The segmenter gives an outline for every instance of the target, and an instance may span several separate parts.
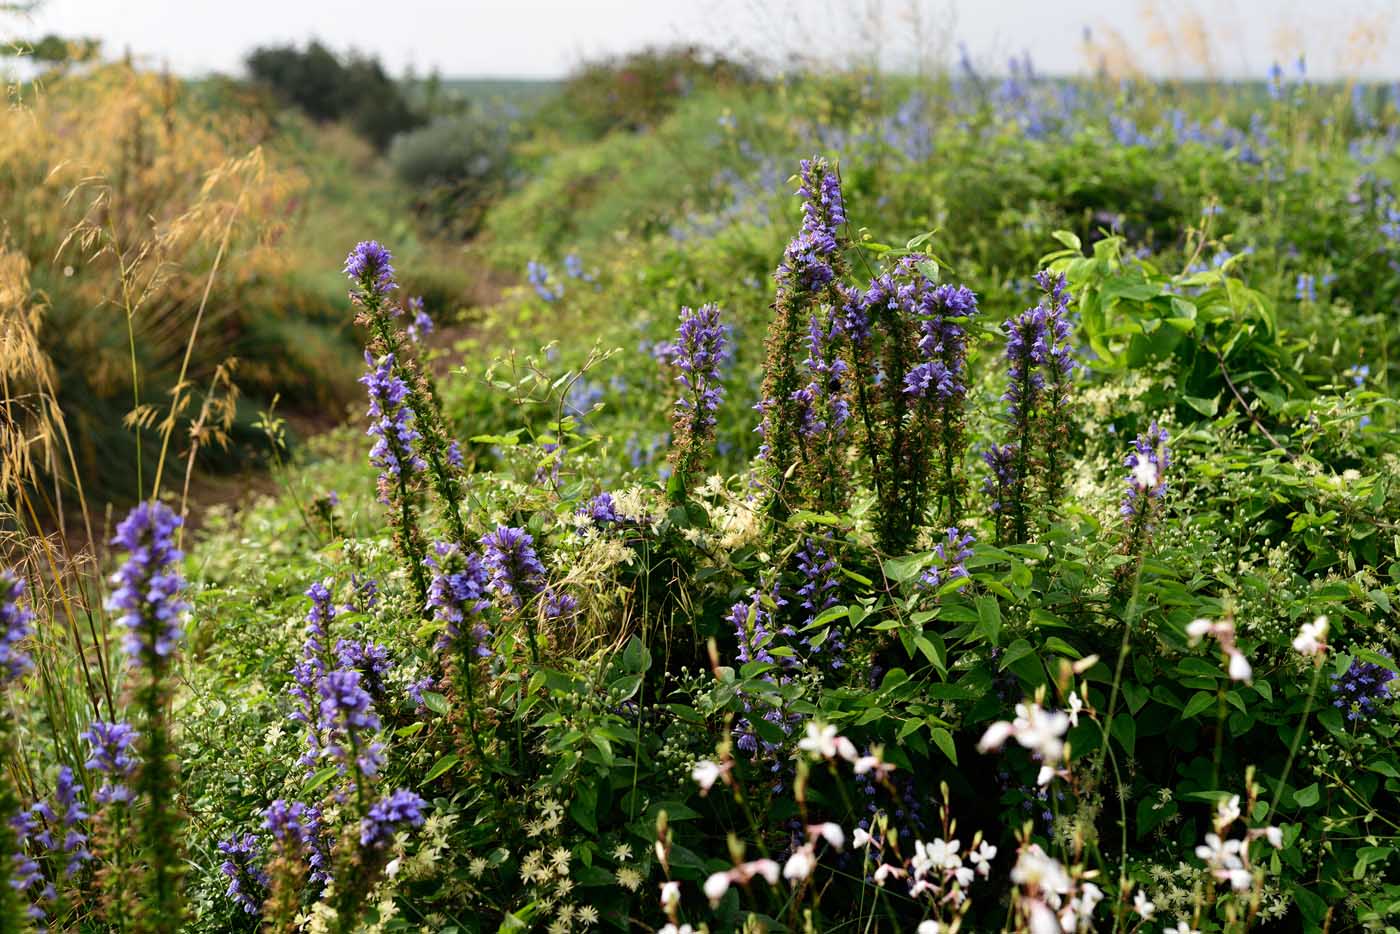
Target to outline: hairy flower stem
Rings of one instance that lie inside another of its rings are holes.
[[[174,800],[176,772],[173,745],[170,741],[166,712],[171,701],[167,663],[163,661],[149,667],[146,682],[136,690],[136,705],[143,715],[145,744],[142,763],[136,775],[134,792],[145,805],[140,812],[138,832],[147,863],[142,883],[145,898],[136,928],[144,934],[174,934],[181,929],[183,914],[181,887],[183,872],[179,841],[181,822]]]

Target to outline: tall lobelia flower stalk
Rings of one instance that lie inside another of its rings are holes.
[[[777,294],[766,341],[767,355],[761,400],[756,407],[760,414],[761,455],[770,494],[769,509],[779,519],[791,511],[796,499],[789,488],[794,469],[811,457],[810,445],[802,433],[807,405],[803,392],[813,376],[803,362],[814,315],[820,328],[840,301],[839,283],[846,271],[841,230],[846,221],[840,183],[834,169],[822,158],[801,161],[798,194],[803,200],[803,223],[797,236],[790,242],[776,272]]]
[[[329,672],[320,683],[322,729],[326,732],[326,755],[337,763],[353,791],[353,812],[359,820],[347,824],[334,850],[334,893],[329,897],[335,912],[333,930],[339,934],[356,929],[361,907],[381,877],[388,860],[388,848],[400,826],[421,826],[423,800],[402,788],[385,797],[377,797],[377,785],[386,751],[376,737],[382,725],[358,671],[340,670]]]
[[[306,730],[307,750],[298,761],[310,773],[314,771],[322,750],[319,709],[319,682],[330,669],[332,661],[329,629],[337,614],[330,588],[332,582],[330,578],[312,584],[305,593],[313,603],[306,617],[302,657],[291,670],[292,682],[288,690],[296,705],[290,717],[295,722],[302,724]]]
[[[944,515],[955,517],[961,509],[962,469],[965,447],[967,321],[977,313],[976,295],[962,286],[936,284],[920,270],[927,257],[916,254],[901,259],[894,269],[872,280],[867,290],[847,289],[840,316],[849,344],[863,449],[870,466],[878,505],[877,529],[882,548],[893,553],[909,551],[926,519],[935,492]]]
[[[1042,271],[1035,279],[1045,293],[1041,302],[1005,322],[1008,387],[1003,396],[1012,438],[1008,444],[987,450],[983,456],[994,477],[985,487],[996,492],[993,504],[999,540],[1028,541],[1036,497],[1047,507],[1055,505],[1062,491],[1063,455],[1068,438],[1070,394],[1075,364],[1069,342],[1072,331],[1067,316],[1068,295],[1063,275]]]
[[[484,766],[488,764],[477,731],[476,669],[480,660],[491,656],[490,601],[490,572],[478,554],[463,551],[457,544],[438,542],[434,546],[434,554],[426,559],[433,576],[429,594],[429,605],[435,619],[444,626],[435,646],[441,654],[444,675],[442,683],[449,696],[462,702],[448,706],[457,735],[466,739],[470,749]],[[461,710],[467,711],[466,723],[461,723]]]
[[[135,929],[156,934],[180,930],[183,914],[181,831],[183,821],[176,805],[178,769],[168,716],[173,694],[172,662],[182,635],[183,618],[188,608],[181,596],[185,584],[176,565],[183,555],[174,545],[174,533],[183,521],[163,503],[151,502],[138,504],[118,527],[113,542],[129,555],[112,580],[116,586],[107,605],[126,629],[124,647],[131,673],[131,705],[140,720],[141,740],[132,796],[138,804],[136,827],[142,862],[138,888],[142,896]]]
[[[426,463],[426,473],[439,498],[442,510],[455,541],[467,541],[466,529],[461,512],[463,466],[459,448],[449,439],[433,387],[416,356],[417,334],[425,333],[421,304],[414,308],[415,314],[410,326],[412,333],[398,326],[402,310],[392,296],[397,288],[391,253],[376,241],[361,241],[348,255],[344,269],[352,284],[351,299],[360,309],[356,321],[370,331],[371,338],[367,352],[376,360],[388,359],[389,369],[404,388],[403,404],[412,411],[417,445]]]
[[[405,403],[409,388],[394,372],[394,356],[390,354],[376,361],[367,350],[366,361],[370,370],[360,379],[367,389],[370,401],[368,413],[372,421],[368,434],[377,439],[370,453],[370,462],[379,468],[379,501],[390,508],[390,520],[394,528],[395,540],[408,566],[420,603],[426,603],[426,581],[422,565],[425,547],[414,501],[415,479],[426,469],[426,462],[416,453],[415,444],[423,436],[416,430],[414,414]]]
[[[101,776],[101,785],[92,796],[97,808],[93,819],[92,849],[107,856],[94,878],[94,887],[103,894],[99,909],[102,918],[110,929],[126,930],[126,920],[134,913],[132,903],[137,893],[126,871],[130,831],[129,805],[132,799],[131,783],[139,764],[136,755],[137,732],[129,723],[94,721],[79,738],[88,745],[89,753],[84,765],[90,776]]]
[[[720,365],[726,351],[726,341],[719,308],[711,303],[696,310],[681,308],[678,335],[672,359],[680,374],[675,378],[681,387],[672,415],[674,441],[671,456],[673,468],[673,499],[684,501],[689,485],[704,466],[714,440],[717,410],[725,392],[721,382]]]
[[[794,498],[802,505],[833,513],[844,511],[849,503],[849,479],[847,448],[850,407],[846,393],[848,365],[841,355],[841,332],[839,322],[832,318],[824,324],[817,314],[810,317],[806,343],[808,354],[803,363],[808,382],[796,395],[799,406],[799,433],[805,453],[800,465],[800,496]]]
[[[265,871],[269,895],[261,908],[266,930],[287,934],[298,929],[296,920],[301,910],[302,894],[307,882],[318,883],[326,881],[329,864],[319,810],[302,802],[276,799],[264,810],[262,828],[270,835],[269,858]]]
[[[28,672],[33,665],[24,645],[30,636],[33,615],[24,600],[25,584],[23,579],[10,570],[0,571],[0,756],[6,764],[16,761],[14,727],[10,718],[13,707],[9,693]],[[12,769],[0,769],[0,930],[22,930],[30,919],[21,895],[35,870],[23,852],[24,835],[27,828],[26,816],[22,814],[20,797],[12,782]]]
[[[546,588],[547,576],[535,550],[533,537],[524,529],[502,526],[484,536],[481,540],[484,564],[490,575],[489,588],[504,605],[505,610],[523,618],[526,625],[532,662],[538,662],[538,650],[535,621],[535,614],[525,611],[525,606]]]

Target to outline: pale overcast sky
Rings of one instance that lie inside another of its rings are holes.
[[[27,38],[49,32],[100,37],[109,56],[128,49],[148,62],[188,74],[239,71],[244,54],[255,45],[317,38],[336,49],[354,48],[376,53],[395,74],[412,64],[420,73],[435,67],[448,76],[558,77],[583,58],[653,43],[691,41],[778,58],[797,52],[832,60],[869,59],[876,48],[887,66],[903,67],[953,56],[954,40],[964,41],[980,66],[1000,69],[1008,55],[1028,50],[1040,71],[1058,73],[1084,71],[1095,56],[1157,74],[1237,76],[1263,75],[1273,60],[1290,61],[1305,53],[1311,75],[1400,78],[1400,0],[689,0],[172,0],[44,0],[30,16],[0,20],[0,34]],[[1097,50],[1086,54],[1086,26]]]

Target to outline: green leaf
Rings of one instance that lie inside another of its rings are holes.
[[[1194,717],[1213,706],[1216,702],[1215,696],[1205,691],[1198,691],[1187,703],[1182,711],[1182,719],[1189,719]]]
[[[430,769],[423,778],[424,783],[430,782],[442,775],[459,763],[460,757],[455,754],[449,754],[439,759]]]
[[[336,765],[332,765],[324,768],[316,772],[304,787],[303,792],[308,795],[335,776],[340,773],[340,767]]]
[[[424,705],[431,711],[444,716],[449,713],[450,707],[446,697],[439,693],[424,691],[422,695]]]
[[[1117,739],[1127,753],[1133,755],[1136,737],[1136,722],[1133,716],[1125,711],[1117,714],[1114,718],[1111,731],[1113,736]]]
[[[975,602],[978,615],[978,632],[983,635],[990,644],[994,646],[999,644],[999,637],[1002,625],[1002,619],[999,602],[993,596],[978,596]]]
[[[1297,806],[1306,808],[1316,805],[1320,799],[1320,789],[1318,783],[1315,782],[1305,788],[1294,791],[1294,801]]]
[[[955,744],[952,735],[947,729],[940,727],[932,727],[930,732],[934,742],[947,757],[953,765],[957,766],[958,762]]]
[[[1067,230],[1056,230],[1051,233],[1053,238],[1067,247],[1078,252],[1082,252],[1082,244],[1080,238],[1072,232]]]

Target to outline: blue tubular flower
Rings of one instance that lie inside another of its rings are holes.
[[[375,776],[383,763],[383,745],[367,738],[379,730],[381,722],[372,705],[372,699],[361,685],[361,674],[357,671],[336,670],[326,674],[319,684],[321,725],[326,732],[326,752],[339,763],[343,775],[353,767],[361,776]]]
[[[831,556],[826,545],[818,539],[808,538],[796,555],[797,567],[802,579],[796,594],[805,613],[802,629],[811,624],[822,612],[838,603],[840,595],[840,566],[836,558]],[[845,645],[840,629],[834,625],[828,625],[825,639],[815,643],[811,635],[803,636],[801,645],[812,656],[823,655],[832,671],[844,667],[843,652]]]
[[[621,522],[622,518],[616,510],[616,505],[611,493],[604,491],[578,507],[576,515],[588,518],[596,526],[603,527]]]
[[[6,570],[0,573],[0,689],[6,688],[28,672],[32,666],[31,659],[21,646],[31,633],[32,612],[22,602],[25,590],[25,582],[12,571]]]
[[[672,420],[675,440],[672,457],[674,467],[681,480],[683,497],[685,484],[704,463],[714,436],[717,410],[725,392],[721,384],[720,366],[726,351],[725,331],[717,305],[705,304],[697,312],[685,306],[681,309],[678,337],[670,362],[680,371],[676,378],[683,388],[674,405]]]
[[[225,894],[248,914],[258,914],[265,898],[269,881],[267,873],[260,867],[261,849],[256,836],[250,833],[234,835],[218,843],[217,848],[224,856],[219,869],[230,881]]]
[[[1124,464],[1130,469],[1120,513],[1126,518],[1131,519],[1141,514],[1150,524],[1151,503],[1161,498],[1167,490],[1166,474],[1171,462],[1167,432],[1153,422],[1146,433],[1139,435],[1134,444],[1134,449],[1125,459]]]
[[[42,800],[33,805],[24,819],[11,822],[16,831],[23,830],[21,841],[27,844],[27,853],[21,852],[16,861],[17,877],[11,880],[12,887],[22,892],[38,885],[37,891],[31,891],[31,917],[44,918],[55,906],[60,897],[55,882],[71,879],[92,856],[87,847],[88,840],[82,829],[82,822],[89,818],[79,799],[83,789],[75,780],[71,769],[65,766],[59,770],[51,802]],[[47,863],[47,878],[39,866]]]
[[[138,733],[129,723],[95,721],[78,737],[90,745],[89,757],[83,766],[88,770],[105,776],[104,784],[94,795],[94,800],[100,804],[131,801],[131,791],[127,784],[139,763],[132,750]]]
[[[359,672],[365,689],[376,704],[384,703],[388,695],[386,676],[393,666],[387,648],[381,644],[343,639],[336,642],[335,655],[340,668]]]
[[[543,614],[545,619],[552,622],[559,623],[572,621],[578,610],[578,602],[576,598],[567,592],[551,587],[546,587],[543,593]]]
[[[275,799],[265,811],[262,828],[270,833],[277,857],[298,862],[305,861],[309,871],[309,878],[314,882],[328,880],[329,854],[322,832],[320,809],[298,802],[288,802],[283,799]]]
[[[376,304],[383,301],[397,286],[394,280],[395,271],[391,263],[392,253],[376,241],[360,241],[348,255],[343,271],[352,282],[352,296],[367,304]]]
[[[462,639],[471,638],[470,652],[480,657],[489,657],[491,653],[490,642],[492,634],[486,623],[486,615],[491,605],[488,596],[490,585],[490,573],[481,558],[476,553],[464,553],[457,544],[440,541],[434,544],[434,555],[424,559],[433,572],[428,604],[434,618],[444,623],[444,633],[438,644],[439,651],[456,642],[462,649]]]
[[[293,682],[288,689],[296,703],[296,707],[290,716],[292,720],[305,726],[308,749],[298,761],[308,769],[312,769],[320,753],[319,719],[319,682],[329,668],[329,626],[336,614],[329,585],[331,581],[328,577],[326,581],[313,583],[305,593],[313,601],[306,617],[305,638],[302,657],[291,671]]]
[[[387,798],[381,799],[371,806],[368,815],[363,818],[361,824],[360,843],[364,848],[381,849],[391,842],[398,829],[403,826],[420,827],[424,821],[422,810],[426,804],[421,797],[405,789],[399,789]]]
[[[44,876],[37,861],[29,855],[27,845],[37,827],[37,822],[30,811],[22,811],[9,817],[9,826],[18,848],[14,853],[0,856],[10,861],[8,877],[0,873],[0,879],[7,879],[9,889],[21,896],[31,894],[31,902],[25,910],[30,921],[40,921],[47,916],[38,902],[46,901],[53,896],[53,886],[45,884]],[[8,923],[11,918],[3,918]]]
[[[527,280],[541,299],[548,303],[552,303],[563,297],[563,290],[562,285],[554,284],[548,267],[532,259],[527,265]]]
[[[183,521],[163,503],[139,503],[118,527],[112,543],[130,552],[128,558],[112,579],[116,587],[106,604],[109,611],[120,613],[119,620],[127,629],[124,645],[125,652],[133,664],[151,668],[156,665],[162,668],[181,638],[181,616],[189,607],[179,597],[185,582],[173,566],[184,556],[174,545],[173,534]]]
[[[990,511],[999,516],[1006,512],[1012,498],[1016,493],[1019,483],[1016,467],[1018,458],[1015,443],[1002,446],[992,445],[981,456],[992,473],[984,481],[983,490],[990,499]]]
[[[957,527],[949,527],[945,533],[945,537],[933,549],[935,560],[922,574],[919,582],[921,586],[932,590],[937,589],[951,581],[969,576],[964,563],[974,555],[972,547],[976,538],[970,533],[963,534]]]
[[[1389,683],[1397,677],[1395,672],[1382,665],[1353,658],[1345,673],[1331,675],[1331,690],[1334,696],[1333,706],[1345,712],[1348,720],[1354,721],[1371,719],[1377,711],[1378,706],[1387,703],[1393,696]]]
[[[1007,404],[1008,414],[1014,419],[1024,419],[1037,405],[1045,381],[1041,370],[1049,355],[1049,339],[1047,329],[1049,313],[1043,306],[1037,305],[1004,322],[1002,328],[1007,336],[1006,356],[1009,380],[1007,389],[1002,398]]]
[[[490,589],[517,610],[544,588],[546,573],[535,550],[532,536],[523,529],[501,526],[481,539],[484,563],[490,574]]]
[[[387,506],[390,502],[392,488],[427,469],[427,464],[416,452],[414,443],[421,437],[414,425],[414,413],[405,403],[409,392],[407,384],[394,373],[394,354],[388,354],[377,363],[367,351],[364,358],[371,370],[359,380],[367,387],[370,403],[367,415],[373,420],[367,434],[377,439],[370,452],[370,462],[380,469],[380,501]]]
[[[408,300],[408,309],[412,315],[412,319],[405,329],[410,340],[415,344],[420,344],[433,333],[435,327],[433,319],[426,311],[422,297],[415,297]]]

